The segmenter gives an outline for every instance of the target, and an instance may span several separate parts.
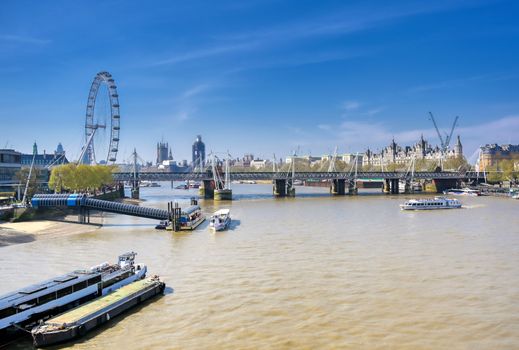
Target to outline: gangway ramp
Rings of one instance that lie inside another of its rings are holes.
[[[32,207],[36,208],[45,207],[49,208],[54,207],[60,207],[77,208],[81,210],[94,210],[133,216],[158,220],[166,220],[170,218],[170,213],[166,210],[158,208],[146,207],[130,204],[109,201],[91,198],[84,194],[35,194],[31,201]]]

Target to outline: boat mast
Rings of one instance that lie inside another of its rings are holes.
[[[230,175],[229,158],[231,157],[229,153],[228,152],[225,162],[225,189],[231,190],[230,189]]]
[[[24,188],[24,193],[22,201],[23,204],[26,204],[27,194],[32,172],[34,166],[36,153],[36,149],[34,149],[33,152],[33,159],[32,157],[31,165],[26,183],[25,190]]]

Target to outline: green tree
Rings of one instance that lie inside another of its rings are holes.
[[[465,157],[456,157],[454,158],[449,158],[444,161],[444,167],[443,165],[444,170],[450,170],[455,171],[459,170],[464,171],[468,171],[470,168],[470,166],[466,160]]]
[[[27,193],[27,197],[30,198],[40,190],[40,184],[38,183],[41,179],[42,171],[37,168],[33,168],[30,179],[28,184]],[[23,168],[16,173],[16,178],[23,186],[24,189],[26,185],[30,170],[29,168]]]
[[[109,185],[113,183],[112,174],[114,167],[101,165],[91,166],[87,165],[65,164],[53,168],[48,186],[58,192],[65,190],[77,192],[82,191],[95,191],[106,185]]]
[[[486,176],[488,184],[489,183],[498,183],[502,181],[503,181],[503,173],[498,170],[498,166],[494,165],[495,166],[487,166],[485,170],[486,172]]]

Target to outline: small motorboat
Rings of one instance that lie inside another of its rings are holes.
[[[481,192],[480,191],[468,188],[463,188],[459,189],[450,189],[443,191],[444,194],[449,195],[455,195],[474,196],[480,196],[481,194]]]
[[[226,229],[230,226],[231,220],[230,213],[230,209],[221,209],[217,211],[211,216],[210,221],[209,228],[212,230],[217,231],[221,231]]]
[[[161,221],[160,221],[158,225],[155,226],[155,229],[164,230],[168,227],[169,223],[167,220],[163,220]]]

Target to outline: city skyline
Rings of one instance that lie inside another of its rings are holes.
[[[341,153],[382,149],[394,138],[398,144],[413,144],[423,135],[433,145],[440,144],[427,112],[433,111],[443,131],[448,131],[455,115],[462,117],[454,134],[462,137],[466,157],[470,158],[480,145],[491,143],[517,143],[519,117],[517,97],[519,28],[514,18],[518,5],[510,1],[442,1],[431,4],[409,1],[390,6],[382,2],[357,4],[328,1],[317,10],[308,2],[234,4],[226,2],[215,4],[158,2],[155,8],[141,8],[137,2],[120,8],[117,2],[33,4],[30,8],[16,2],[5,3],[0,23],[0,76],[4,83],[0,85],[2,145],[26,153],[31,151],[33,142],[50,153],[61,141],[70,160],[76,159],[84,142],[84,119],[88,90],[95,75],[100,71],[110,71],[117,83],[121,104],[121,139],[117,162],[128,159],[135,146],[145,160],[155,159],[157,141],[163,139],[171,145],[174,160],[191,159],[191,146],[197,135],[203,136],[208,151],[230,151],[234,157],[250,152],[261,158],[283,157],[300,147],[300,153],[318,155],[332,153],[336,145]],[[103,27],[92,26],[93,19],[104,23]]]

